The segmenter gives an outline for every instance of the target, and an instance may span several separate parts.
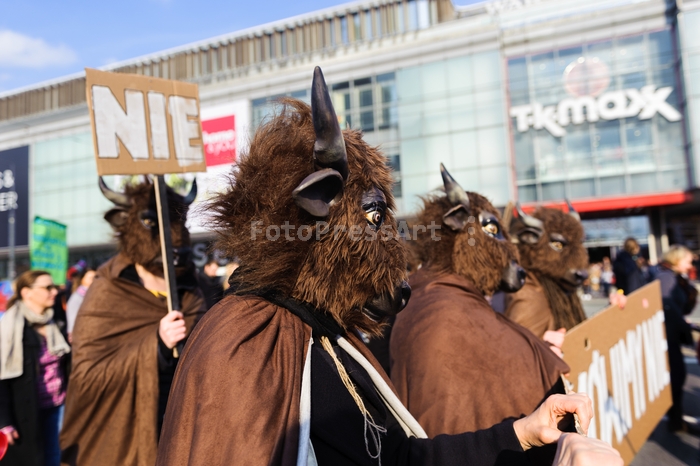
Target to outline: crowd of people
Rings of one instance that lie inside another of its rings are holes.
[[[234,260],[222,279],[218,258],[211,258],[199,273],[188,256],[187,208],[196,195],[196,184],[186,197],[168,189],[177,289],[170,290],[163,276],[156,218],[149,200],[154,187],[148,180],[121,193],[110,190],[100,179],[102,193],[115,204],[105,217],[115,231],[120,253],[94,271],[84,265],[74,274],[72,292],[60,294],[47,271],[26,271],[16,281],[15,294],[0,321],[0,428],[10,446],[0,464],[29,466],[297,464],[368,465],[499,465],[503,464],[622,465],[622,459],[607,443],[584,436],[592,418],[591,400],[583,394],[567,394],[561,376],[569,371],[560,351],[565,332],[586,318],[576,291],[588,277],[583,229],[576,211],[541,208],[528,215],[518,206],[518,215],[508,225],[485,197],[464,190],[442,165],[444,192],[427,197],[416,224],[439,226],[438,231],[420,227],[411,242],[400,238],[393,215],[392,177],[381,153],[364,142],[360,132],[340,129],[319,68],[314,75],[311,106],[292,99],[285,100],[282,112],[259,127],[236,171],[236,182],[210,203],[220,254]],[[692,257],[686,247],[673,246],[654,276],[662,282],[674,395],[673,421],[677,418],[685,373],[673,366],[681,345],[693,341],[684,316],[693,309],[697,293],[686,277]],[[628,247],[624,276],[610,263],[617,288],[628,294],[644,282],[626,268],[640,250]],[[499,291],[509,293],[502,312],[495,312],[488,300]],[[169,313],[166,298],[175,291],[182,306]],[[280,226],[292,224],[297,238],[279,234]],[[385,340],[383,349],[364,344]]]

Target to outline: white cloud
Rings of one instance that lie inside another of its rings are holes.
[[[54,46],[46,43],[43,39],[32,37],[6,29],[0,31],[0,67],[27,68],[41,68],[53,66],[60,66],[73,63],[77,60],[77,56],[75,52],[67,46],[62,44]]]

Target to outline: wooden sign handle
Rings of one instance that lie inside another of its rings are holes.
[[[168,203],[165,180],[163,175],[157,175],[154,182],[159,226],[159,232],[164,275],[168,290],[166,299],[169,312],[180,310],[179,295],[178,297],[174,265],[174,261]],[[173,349],[173,356],[178,359],[184,344],[180,341]]]

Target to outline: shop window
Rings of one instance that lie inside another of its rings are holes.
[[[619,195],[625,193],[625,180],[623,176],[614,176],[608,177],[600,178],[600,196],[608,196]]]
[[[530,202],[534,202],[538,200],[538,198],[535,185],[528,185],[524,186],[518,186],[518,196],[519,202],[525,203]]]
[[[558,200],[562,199],[566,197],[565,182],[558,182],[554,183],[542,183],[542,200]]]
[[[573,180],[569,182],[569,197],[574,198],[589,198],[595,196],[595,179],[581,179],[579,180]]]

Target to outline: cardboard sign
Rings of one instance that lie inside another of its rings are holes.
[[[86,68],[86,93],[91,122],[98,175],[127,174],[158,174],[205,171],[206,167],[203,148],[198,91],[198,85],[138,75],[106,72]]]
[[[624,311],[613,305],[567,332],[563,348],[564,358],[571,368],[568,378],[576,392],[586,393],[593,401],[595,417],[589,429],[589,436],[601,439],[609,443],[620,452],[625,462],[629,464],[671,405],[670,375],[669,371],[663,309],[659,282],[655,281],[628,296]]]

